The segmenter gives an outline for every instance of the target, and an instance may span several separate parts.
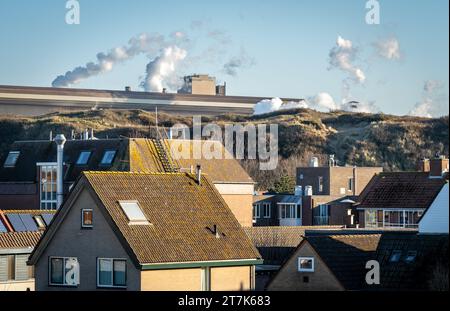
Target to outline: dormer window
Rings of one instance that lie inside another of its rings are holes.
[[[10,151],[4,163],[4,167],[6,168],[10,168],[15,167],[15,166],[20,154],[20,151]]]
[[[129,225],[146,225],[150,224],[144,214],[139,205],[137,201],[119,201],[119,204],[127,217],[129,221]]]
[[[105,152],[102,159],[100,164],[103,165],[111,165],[113,161],[116,154],[116,151],[114,150],[107,150],[109,151],[105,151]]]
[[[91,153],[90,151],[82,151],[79,156],[77,160],[76,165],[87,165],[88,162],[90,157]]]

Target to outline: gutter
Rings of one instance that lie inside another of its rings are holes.
[[[141,270],[151,270],[172,269],[190,268],[209,267],[223,267],[234,266],[255,265],[259,265],[263,264],[264,259],[241,259],[239,260],[235,260],[213,261],[206,261],[184,262],[158,263],[149,263],[141,264]]]

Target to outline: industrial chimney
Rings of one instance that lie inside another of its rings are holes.
[[[57,209],[59,209],[63,201],[63,164],[64,146],[66,139],[64,135],[62,134],[58,134],[55,138],[54,140],[57,145]]]

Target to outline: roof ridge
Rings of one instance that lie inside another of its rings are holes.
[[[142,171],[84,171],[81,173],[89,175],[185,175],[189,173],[185,172],[162,172]]]

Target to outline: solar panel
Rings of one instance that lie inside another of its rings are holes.
[[[41,215],[45,222],[47,226],[51,224],[50,223],[54,215],[52,214],[43,214]]]
[[[7,230],[3,223],[2,223],[0,219],[0,232],[7,232]]]
[[[15,232],[22,232],[27,231],[25,226],[22,221],[19,215],[17,214],[8,214],[7,217]]]
[[[35,222],[30,214],[20,214],[19,216],[21,219],[27,230],[28,231],[38,231],[38,228]]]

